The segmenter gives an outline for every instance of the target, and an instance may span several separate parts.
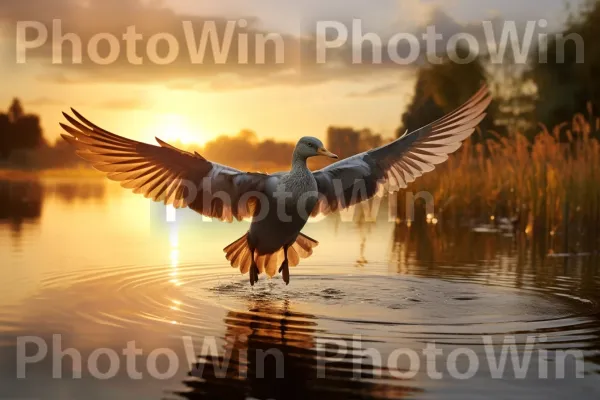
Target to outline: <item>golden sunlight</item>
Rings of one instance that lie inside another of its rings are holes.
[[[204,144],[208,139],[208,135],[196,126],[192,127],[188,119],[184,116],[177,114],[163,114],[157,116],[155,124],[153,124],[152,133],[155,136],[169,143],[180,142],[185,145],[194,144]]]

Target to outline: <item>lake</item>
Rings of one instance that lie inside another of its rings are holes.
[[[597,252],[563,255],[536,244],[532,237],[521,237],[494,225],[454,228],[432,223],[411,223],[390,216],[384,201],[375,221],[334,216],[308,224],[303,232],[320,242],[312,257],[291,268],[291,283],[286,287],[279,275],[270,280],[263,275],[255,286],[226,262],[222,249],[247,231],[248,222],[230,224],[207,220],[187,210],[170,211],[105,180],[44,178],[40,180],[0,182],[0,294],[0,398],[42,399],[265,399],[532,398],[560,398],[597,399],[600,395],[600,264]]]

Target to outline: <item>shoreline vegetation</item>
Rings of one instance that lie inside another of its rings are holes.
[[[90,168],[55,168],[30,170],[14,168],[6,168],[0,167],[0,180],[10,181],[13,180],[28,180],[44,178],[80,178],[84,179],[91,178],[99,178],[106,179],[100,172]]]
[[[544,247],[548,242],[568,253],[598,248],[600,233],[600,143],[596,138],[600,132],[600,118],[592,116],[587,118],[581,114],[577,114],[570,123],[561,124],[549,130],[543,126],[532,139],[521,133],[517,133],[476,144],[469,140],[441,166],[431,173],[424,175],[408,186],[407,190],[414,192],[426,191],[432,194],[435,202],[435,215],[425,216],[424,205],[418,203],[416,221],[435,222],[441,227],[478,226],[485,224],[492,229],[507,230],[516,235],[522,234],[532,237]],[[399,196],[398,215],[402,215],[406,207],[403,196]]]

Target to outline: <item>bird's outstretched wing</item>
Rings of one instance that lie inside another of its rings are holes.
[[[159,146],[139,142],[116,135],[96,126],[72,109],[76,119],[67,114],[63,113],[70,125],[60,124],[67,133],[61,136],[75,147],[78,155],[92,164],[94,168],[105,173],[109,179],[120,182],[122,186],[153,200],[179,208],[188,207],[206,216],[227,221],[238,220],[254,215],[260,202],[248,194],[262,192],[269,175],[257,173],[247,173],[206,160],[201,155],[180,150],[156,138]]]
[[[488,89],[484,86],[469,100],[456,110],[436,121],[415,131],[406,134],[394,141],[381,147],[364,152],[333,164],[323,169],[313,172],[317,181],[320,200],[311,215],[326,214],[349,207],[372,197],[383,187],[387,186],[390,191],[397,191],[425,173],[433,170],[435,166],[447,160],[449,155],[459,149],[463,141],[473,133],[476,127],[485,117],[485,111],[491,101]]]

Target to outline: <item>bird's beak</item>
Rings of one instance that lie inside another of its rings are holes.
[[[324,148],[321,148],[317,151],[319,155],[325,156],[334,159],[338,159],[339,157],[335,154],[330,152]]]

